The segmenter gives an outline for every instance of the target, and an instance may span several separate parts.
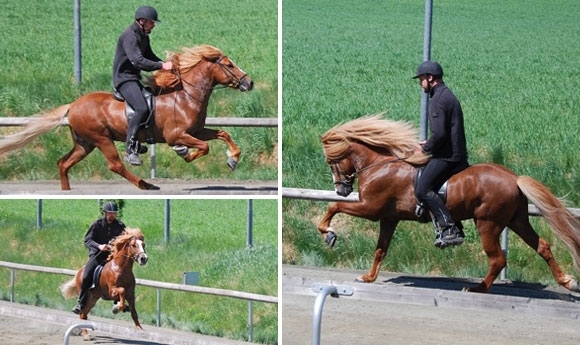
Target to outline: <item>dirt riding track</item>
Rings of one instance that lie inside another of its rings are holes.
[[[61,191],[60,186],[60,181],[55,180],[47,181],[1,181],[0,186],[0,195],[58,195],[63,196],[86,195],[146,195],[150,196],[159,195],[278,195],[277,181],[273,180],[188,180],[160,179],[146,179],[146,181],[161,188],[157,190],[141,190],[125,180],[118,179],[116,180],[90,181],[71,181],[71,191]]]
[[[96,327],[91,333],[95,338],[86,342],[81,335],[70,335],[68,344],[72,345],[115,344],[166,345],[172,344],[187,345],[223,345],[246,344],[250,343],[166,329],[148,325],[143,325],[144,331],[136,331],[132,321],[120,320],[122,316],[115,320],[89,316],[89,320],[81,322],[78,317],[71,312],[60,311],[13,303],[0,300],[0,345],[49,345],[64,344],[64,336],[68,328],[72,325],[82,323],[91,323]]]
[[[580,296],[572,294],[560,287],[548,287],[537,284],[498,282],[488,294],[462,293],[462,287],[473,285],[475,280],[412,276],[382,272],[375,284],[354,283],[354,278],[366,272],[338,270],[325,270],[287,265],[283,265],[282,310],[282,345],[300,345],[312,343],[312,317],[317,293],[312,290],[312,284],[321,284],[353,287],[355,291],[353,296],[327,297],[322,315],[320,344],[401,344],[484,345],[495,344],[526,345],[551,345],[578,344],[580,337]]]

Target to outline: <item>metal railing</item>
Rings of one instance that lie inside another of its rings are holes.
[[[278,297],[216,288],[204,287],[163,282],[141,279],[136,279],[136,285],[152,287],[157,289],[157,313],[156,326],[160,326],[161,312],[161,306],[160,289],[164,289],[187,292],[199,293],[224,297],[243,299],[248,301],[250,312],[252,309],[251,304],[253,301],[267,303],[278,304]],[[10,302],[14,302],[15,270],[21,270],[37,272],[75,276],[76,270],[31,265],[0,261],[0,267],[4,267],[10,269]],[[249,333],[249,341],[252,341],[252,315],[249,311],[248,319]]]

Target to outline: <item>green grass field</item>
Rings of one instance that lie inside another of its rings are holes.
[[[142,3],[133,1],[117,2],[82,2],[82,58],[83,82],[79,88],[74,82],[73,25],[73,2],[64,0],[23,2],[14,0],[0,2],[0,9],[5,15],[0,27],[4,34],[0,38],[0,63],[4,66],[0,86],[0,116],[7,117],[32,115],[74,101],[79,95],[98,90],[112,90],[112,62],[117,38],[133,20],[135,11]],[[210,44],[219,48],[251,76],[255,84],[254,91],[244,94],[234,90],[215,90],[210,100],[208,115],[212,117],[277,117],[278,109],[277,2],[267,0],[244,0],[226,4],[206,0],[180,2],[161,0],[154,3],[161,21],[151,34],[152,49],[162,58],[167,51],[176,51],[183,47],[192,47],[199,44]],[[226,146],[222,141],[210,142],[210,154],[192,164],[186,163],[164,145],[159,145],[157,163],[159,177],[184,178],[277,179],[277,161],[278,141],[276,128],[244,128],[231,127],[225,128],[242,150],[242,157],[235,174],[226,165]],[[63,129],[41,137],[25,149],[0,160],[0,180],[58,179],[56,161],[73,147],[68,128]],[[120,177],[108,170],[102,155],[98,152],[92,154],[71,170],[71,179],[116,179]],[[147,158],[143,167],[135,169],[137,174],[145,177],[149,164]],[[0,134],[19,128],[1,128]]]
[[[580,164],[576,150],[580,143],[577,133],[580,126],[576,87],[579,26],[574,15],[576,2],[568,0],[549,2],[501,1],[469,2],[446,0],[434,2],[431,57],[443,65],[446,82],[462,102],[471,164],[490,161],[502,164],[522,175],[530,175],[546,185],[558,196],[566,197],[572,207],[580,205]],[[297,1],[283,3],[283,85],[282,184],[287,187],[333,190],[331,174],[325,163],[319,136],[335,125],[363,115],[386,112],[386,117],[419,125],[421,90],[416,80],[411,79],[423,56],[424,2],[400,1],[359,1],[356,5],[343,1]],[[326,249],[315,227],[325,211],[327,203],[283,200],[283,261],[289,263],[369,269],[378,233],[378,224],[345,216],[335,220],[340,238],[335,250]],[[433,234],[429,224],[401,223],[396,233],[383,268],[387,270],[455,276],[483,277],[488,264],[471,221],[468,225],[468,241],[459,248],[443,251],[432,248]],[[554,282],[544,261],[518,239],[510,237],[508,262],[510,279],[549,283]],[[542,221],[534,220],[537,231],[553,243],[557,257],[567,271],[572,272],[570,257],[562,243],[554,240],[551,232]]]
[[[140,200],[130,199],[125,201],[121,219],[128,227],[140,227],[145,235],[149,262],[144,266],[135,265],[133,270],[137,278],[182,284],[183,272],[191,271],[200,273],[200,286],[240,291],[272,296],[278,295],[278,233],[277,200],[253,200],[253,247],[246,247],[248,200],[170,200],[170,222],[169,241],[165,242],[164,222],[165,200]],[[78,270],[86,261],[88,252],[83,243],[85,233],[92,222],[100,216],[98,200],[59,200],[49,199],[42,202],[42,229],[36,229],[37,200],[0,200],[0,241],[5,244],[0,254],[0,261]],[[249,305],[245,300],[165,290],[161,290],[161,326],[241,340],[248,340],[247,318]],[[69,311],[77,300],[63,300],[58,287],[72,277],[66,276],[16,270],[15,302]],[[277,306],[273,304],[253,302],[253,341],[258,343],[277,344]],[[136,305],[143,327],[152,329],[156,320],[156,289],[136,286]],[[112,316],[110,302],[100,300],[89,315],[131,320],[128,314]],[[8,301],[10,290],[10,271],[0,267],[0,297]]]

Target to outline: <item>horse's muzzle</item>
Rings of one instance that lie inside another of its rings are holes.
[[[353,191],[353,186],[349,184],[343,183],[338,183],[336,184],[335,185],[335,190],[338,195],[342,197],[346,197],[352,193]]]
[[[147,255],[144,253],[139,253],[137,256],[135,261],[140,265],[145,265],[147,263],[148,259]]]
[[[252,80],[249,78],[245,77],[240,80],[238,88],[241,92],[251,91],[253,88],[254,84]]]

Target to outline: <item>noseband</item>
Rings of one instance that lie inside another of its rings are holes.
[[[222,69],[225,73],[227,75],[230,77],[230,81],[233,88],[238,88],[240,84],[242,79],[247,76],[247,73],[243,73],[242,77],[237,77],[232,70],[223,64],[222,61],[227,56],[221,56],[215,63],[222,68]]]

